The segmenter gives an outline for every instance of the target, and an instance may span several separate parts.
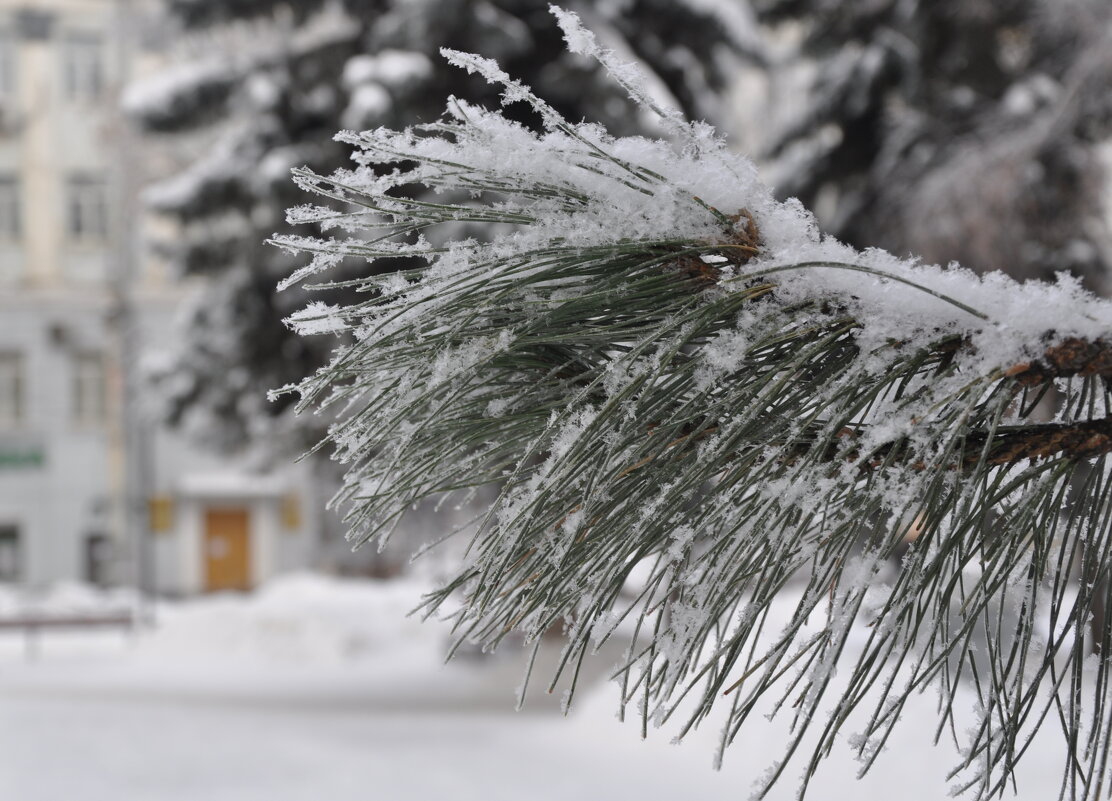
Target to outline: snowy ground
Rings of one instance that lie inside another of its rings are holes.
[[[160,606],[157,629],[133,636],[115,632],[45,634],[35,661],[26,660],[21,635],[0,635],[0,798],[29,801],[291,801],[427,801],[444,797],[459,801],[554,801],[566,799],[746,799],[754,781],[779,755],[785,729],[778,723],[755,727],[728,752],[724,771],[716,773],[710,767],[715,732],[700,732],[680,747],[659,731],[641,743],[636,725],[614,720],[614,689],[600,678],[618,654],[603,654],[568,720],[560,716],[553,699],[537,694],[522,713],[513,713],[513,694],[520,681],[521,653],[443,663],[444,629],[403,617],[423,590],[416,582],[377,584],[298,575],[276,582],[253,596],[222,596]],[[948,796],[945,774],[953,752],[931,748],[933,702],[914,703],[878,768],[858,783],[849,753],[833,757],[815,780],[810,798],[822,801],[845,799],[940,799]],[[1053,757],[1037,755],[1019,772],[1024,799],[1056,797],[1058,769]],[[46,609],[78,611],[126,599],[107,599],[66,587],[39,602]],[[770,798],[789,799],[795,783],[787,780]],[[0,592],[0,611],[10,611],[14,600]]]

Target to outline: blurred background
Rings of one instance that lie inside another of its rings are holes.
[[[334,132],[436,120],[450,94],[497,104],[491,89],[442,63],[442,46],[491,56],[571,119],[602,121],[614,134],[660,133],[591,63],[567,54],[545,3],[524,0],[0,0],[0,796],[23,799],[424,799],[450,793],[457,798],[739,798],[780,753],[775,727],[733,747],[722,773],[710,772],[715,730],[676,750],[660,732],[641,745],[637,725],[615,723],[616,696],[603,681],[621,653],[601,653],[567,722],[543,686],[514,717],[521,653],[465,654],[447,666],[448,628],[404,617],[439,574],[435,557],[410,565],[409,553],[453,526],[464,512],[417,510],[386,551],[349,549],[338,512],[325,509],[341,475],[325,450],[296,460],[324,434],[327,419],[293,416],[290,395],[269,402],[266,395],[323,365],[334,342],[294,337],[281,320],[306,302],[303,290],[274,288],[297,265],[263,241],[286,226],[284,209],[305,202],[288,178],[293,166],[331,172],[348,160]],[[757,162],[780,196],[801,198],[825,230],[853,244],[1041,280],[1065,273],[1106,294],[1112,246],[1112,12],[1106,0],[568,0],[607,47],[641,64],[661,101],[714,124]],[[848,760],[831,760],[819,798],[881,797],[899,780],[901,797],[941,798],[951,753],[928,750],[932,724],[901,734],[888,761],[859,786]],[[1058,773],[1032,763],[1023,798],[1049,797]]]

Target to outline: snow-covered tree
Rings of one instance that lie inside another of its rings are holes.
[[[643,75],[564,12],[556,12],[571,50],[597,59],[642,109],[655,113],[667,139],[616,137],[596,123],[570,120],[491,60],[445,49],[447,60],[499,87],[505,112],[452,98],[446,116],[407,128],[342,133],[356,164],[328,175],[297,168],[296,184],[321,200],[291,209],[289,220],[335,233],[275,237],[285,251],[312,257],[283,283],[328,293],[336,279],[361,291],[356,302],[314,301],[290,317],[304,336],[343,337],[329,364],[290,390],[302,410],[327,408],[336,419],[328,438],[348,470],[342,502],[354,542],[383,541],[417,500],[466,498],[478,488],[496,487],[496,497],[476,522],[459,573],[426,601],[430,613],[447,610],[459,635],[494,646],[516,630],[532,641],[562,625],[568,638],[559,670],[574,686],[580,660],[611,636],[629,636],[621,694],[648,722],[682,718],[681,733],[720,709],[725,747],[768,696],[795,723],[788,753],[764,778],[767,791],[797,754],[806,781],[855,719],[852,745],[868,770],[911,695],[932,686],[939,692],[938,732],[962,747],[953,778],[977,799],[1004,792],[1038,728],[1061,728],[1064,797],[1101,798],[1108,778],[1112,728],[1109,630],[1089,641],[1088,610],[1107,596],[1112,562],[1111,306],[1064,275],[1047,284],[924,265],[877,250],[859,251],[823,235],[800,202],[776,200],[749,161],[729,150],[709,125],[690,123],[662,102]],[[773,604],[793,581],[801,588],[785,626],[768,629]],[[961,693],[975,697],[977,724],[958,729],[954,704]],[[520,108],[541,121],[540,131],[519,124]],[[1061,401],[1048,417],[1042,409],[1056,387]]]
[[[490,53],[541,90],[568,119],[597,119],[619,134],[652,131],[653,122],[601,77],[591,61],[567,54],[550,24],[545,0],[167,0],[167,8],[185,32],[184,63],[132,89],[126,103],[148,132],[194,154],[178,173],[149,191],[151,205],[181,223],[171,251],[183,274],[208,276],[208,288],[192,311],[178,351],[160,362],[160,380],[171,420],[186,420],[194,432],[219,446],[236,447],[248,441],[291,441],[298,449],[320,437],[322,429],[305,419],[292,426],[285,398],[267,405],[264,393],[311,371],[325,362],[329,347],[291,335],[281,320],[303,302],[296,291],[276,296],[273,285],[290,267],[257,244],[283,225],[284,210],[296,200],[287,178],[291,166],[327,171],[346,163],[346,146],[331,140],[336,130],[402,125],[439,116],[443,96],[464,91],[460,76],[432,68],[440,45]],[[696,118],[719,119],[721,89],[738,58],[757,58],[750,21],[743,12],[696,0],[631,0],[618,3],[575,3],[612,48],[639,60],[652,72],[652,92]],[[513,108],[508,114],[528,123],[529,112]]]
[[[1112,254],[1104,195],[1107,159],[1100,149],[1112,136],[1112,5],[1103,0],[872,0],[855,4],[821,0],[752,0],[755,11],[783,43],[768,76],[766,99],[746,105],[754,131],[762,135],[763,157],[771,162],[768,173],[780,197],[796,196],[817,213],[825,229],[857,247],[876,246],[942,263],[956,260],[980,270],[1001,269],[1016,276],[1048,278],[1057,270],[1070,270],[1098,292],[1111,289],[1107,276]]]

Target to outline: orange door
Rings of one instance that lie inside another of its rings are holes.
[[[230,509],[208,509],[205,513],[204,554],[206,591],[250,589],[250,558],[249,517],[246,508]]]

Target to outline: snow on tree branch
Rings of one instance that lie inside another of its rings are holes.
[[[408,129],[342,133],[356,165],[328,176],[297,169],[294,180],[325,204],[291,209],[289,221],[348,231],[344,237],[277,237],[276,244],[311,257],[286,283],[329,288],[328,270],[344,259],[366,259],[362,302],[342,307],[315,303],[289,320],[302,334],[344,333],[331,364],[296,387],[302,410],[329,408],[339,421],[328,434],[349,473],[339,496],[354,542],[384,541],[406,510],[427,497],[469,498],[482,486],[497,488],[456,577],[425,602],[431,615],[451,596],[463,602],[453,617],[459,635],[493,646],[515,630],[535,642],[555,625],[567,626],[561,670],[573,684],[580,660],[625,624],[630,640],[621,697],[654,723],[681,716],[683,732],[723,706],[725,746],[766,696],[795,723],[790,755],[808,737],[802,790],[854,711],[865,724],[850,738],[867,771],[911,694],[933,685],[942,692],[939,733],[956,738],[965,756],[953,779],[980,799],[1002,791],[1036,728],[1060,724],[1068,753],[1062,786],[1076,798],[1096,796],[1112,740],[1108,672],[1088,654],[1112,652],[1108,631],[1088,628],[1091,608],[1109,603],[1110,540],[1109,305],[1062,276],[1056,284],[1026,283],[854,250],[823,236],[798,202],[777,202],[746,161],[709,129],[662,109],[672,141],[612,137],[595,124],[569,122],[488,59],[446,51],[448,60],[503,86],[505,103],[529,103],[543,124],[539,132],[453,97],[444,120]],[[573,15],[555,11],[572,46],[599,59],[636,100],[651,103],[635,72],[599,49]],[[794,582],[805,588],[789,625],[780,632],[763,629],[776,594]],[[981,724],[966,733],[949,726],[959,685],[977,694]],[[635,568],[648,571],[632,598],[626,591]],[[788,759],[768,773],[762,792],[780,778]],[[851,636],[864,643],[852,659],[844,655]],[[879,580],[898,561],[889,586]]]

